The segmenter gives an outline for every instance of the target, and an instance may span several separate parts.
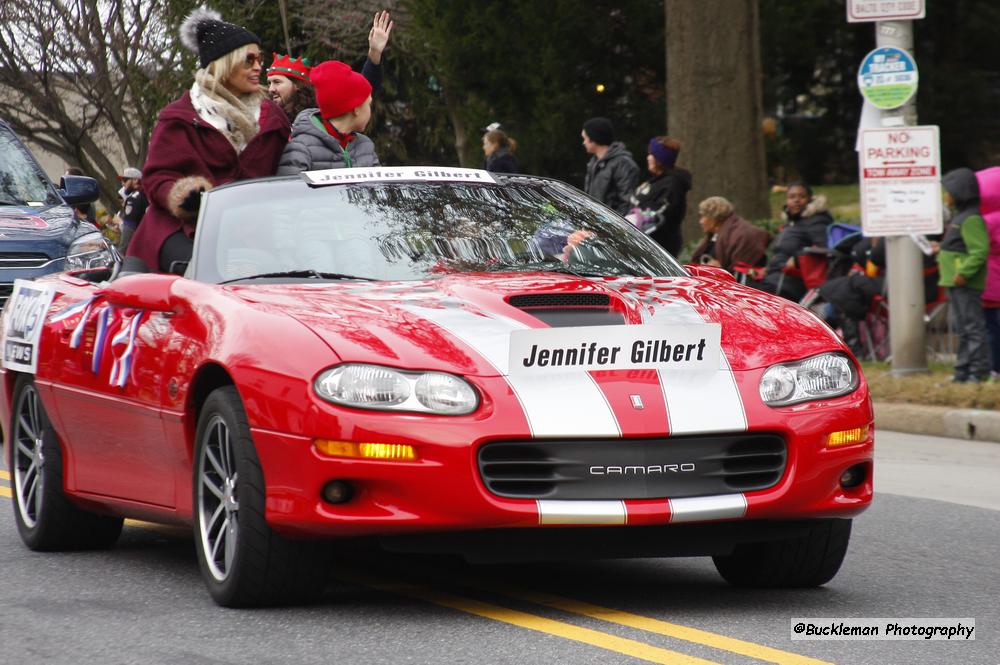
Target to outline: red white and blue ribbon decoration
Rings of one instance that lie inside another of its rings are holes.
[[[50,318],[50,322],[59,322],[87,308],[94,300],[93,296],[88,299],[71,304]]]
[[[131,367],[136,347],[135,340],[138,328],[146,312],[142,310],[134,310],[134,314],[122,313],[122,325],[119,331],[111,340],[112,352],[114,358],[108,384],[119,387],[123,387],[127,384],[130,377]],[[120,357],[115,353],[114,349],[124,344],[125,348]]]
[[[94,375],[99,374],[100,363],[103,356],[109,329],[109,321],[113,308],[110,306],[106,306],[98,313],[98,324],[95,336],[91,370]]]
[[[94,304],[93,299],[88,300],[82,310],[82,314],[71,336],[69,347],[72,349],[78,348],[82,341],[84,331],[91,314]]]
[[[117,308],[107,303],[98,303],[99,297],[93,296],[88,299],[71,304],[49,319],[53,323],[66,320],[75,315],[81,316],[73,327],[69,347],[73,349],[79,348],[83,341],[85,329],[91,320],[96,317],[97,321],[91,365],[91,370],[95,375],[99,373],[102,359],[109,349],[112,356],[112,364],[108,384],[120,387],[126,386],[130,378],[132,364],[136,353],[136,338],[139,326],[147,313],[143,310]],[[115,328],[117,332],[108,339]],[[119,316],[119,322],[115,322],[115,316]]]

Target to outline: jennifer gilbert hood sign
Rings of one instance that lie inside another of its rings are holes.
[[[575,327],[519,330],[511,333],[509,368],[511,374],[560,373],[577,371],[633,369],[644,368],[666,370],[691,370],[714,371],[719,368],[721,328],[718,324],[698,324],[694,325],[651,325]]]

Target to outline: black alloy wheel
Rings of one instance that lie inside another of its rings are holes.
[[[198,422],[193,474],[193,496],[195,513],[195,538],[198,562],[208,589],[216,603],[225,607],[253,607],[308,602],[322,594],[326,581],[320,548],[312,542],[289,540],[274,532],[265,521],[265,489],[264,476],[253,442],[246,414],[237,390],[231,385],[214,390],[205,401]]]

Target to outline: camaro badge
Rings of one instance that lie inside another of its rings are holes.
[[[642,410],[644,407],[644,405],[640,395],[630,395],[632,406],[637,410]]]

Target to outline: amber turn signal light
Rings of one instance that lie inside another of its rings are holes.
[[[407,444],[399,444],[341,441],[322,439],[316,439],[313,444],[319,453],[327,456],[388,461],[415,461],[417,457],[414,447]]]
[[[861,443],[867,439],[870,427],[866,426],[827,434],[827,441],[826,446],[832,448],[839,447]]]

